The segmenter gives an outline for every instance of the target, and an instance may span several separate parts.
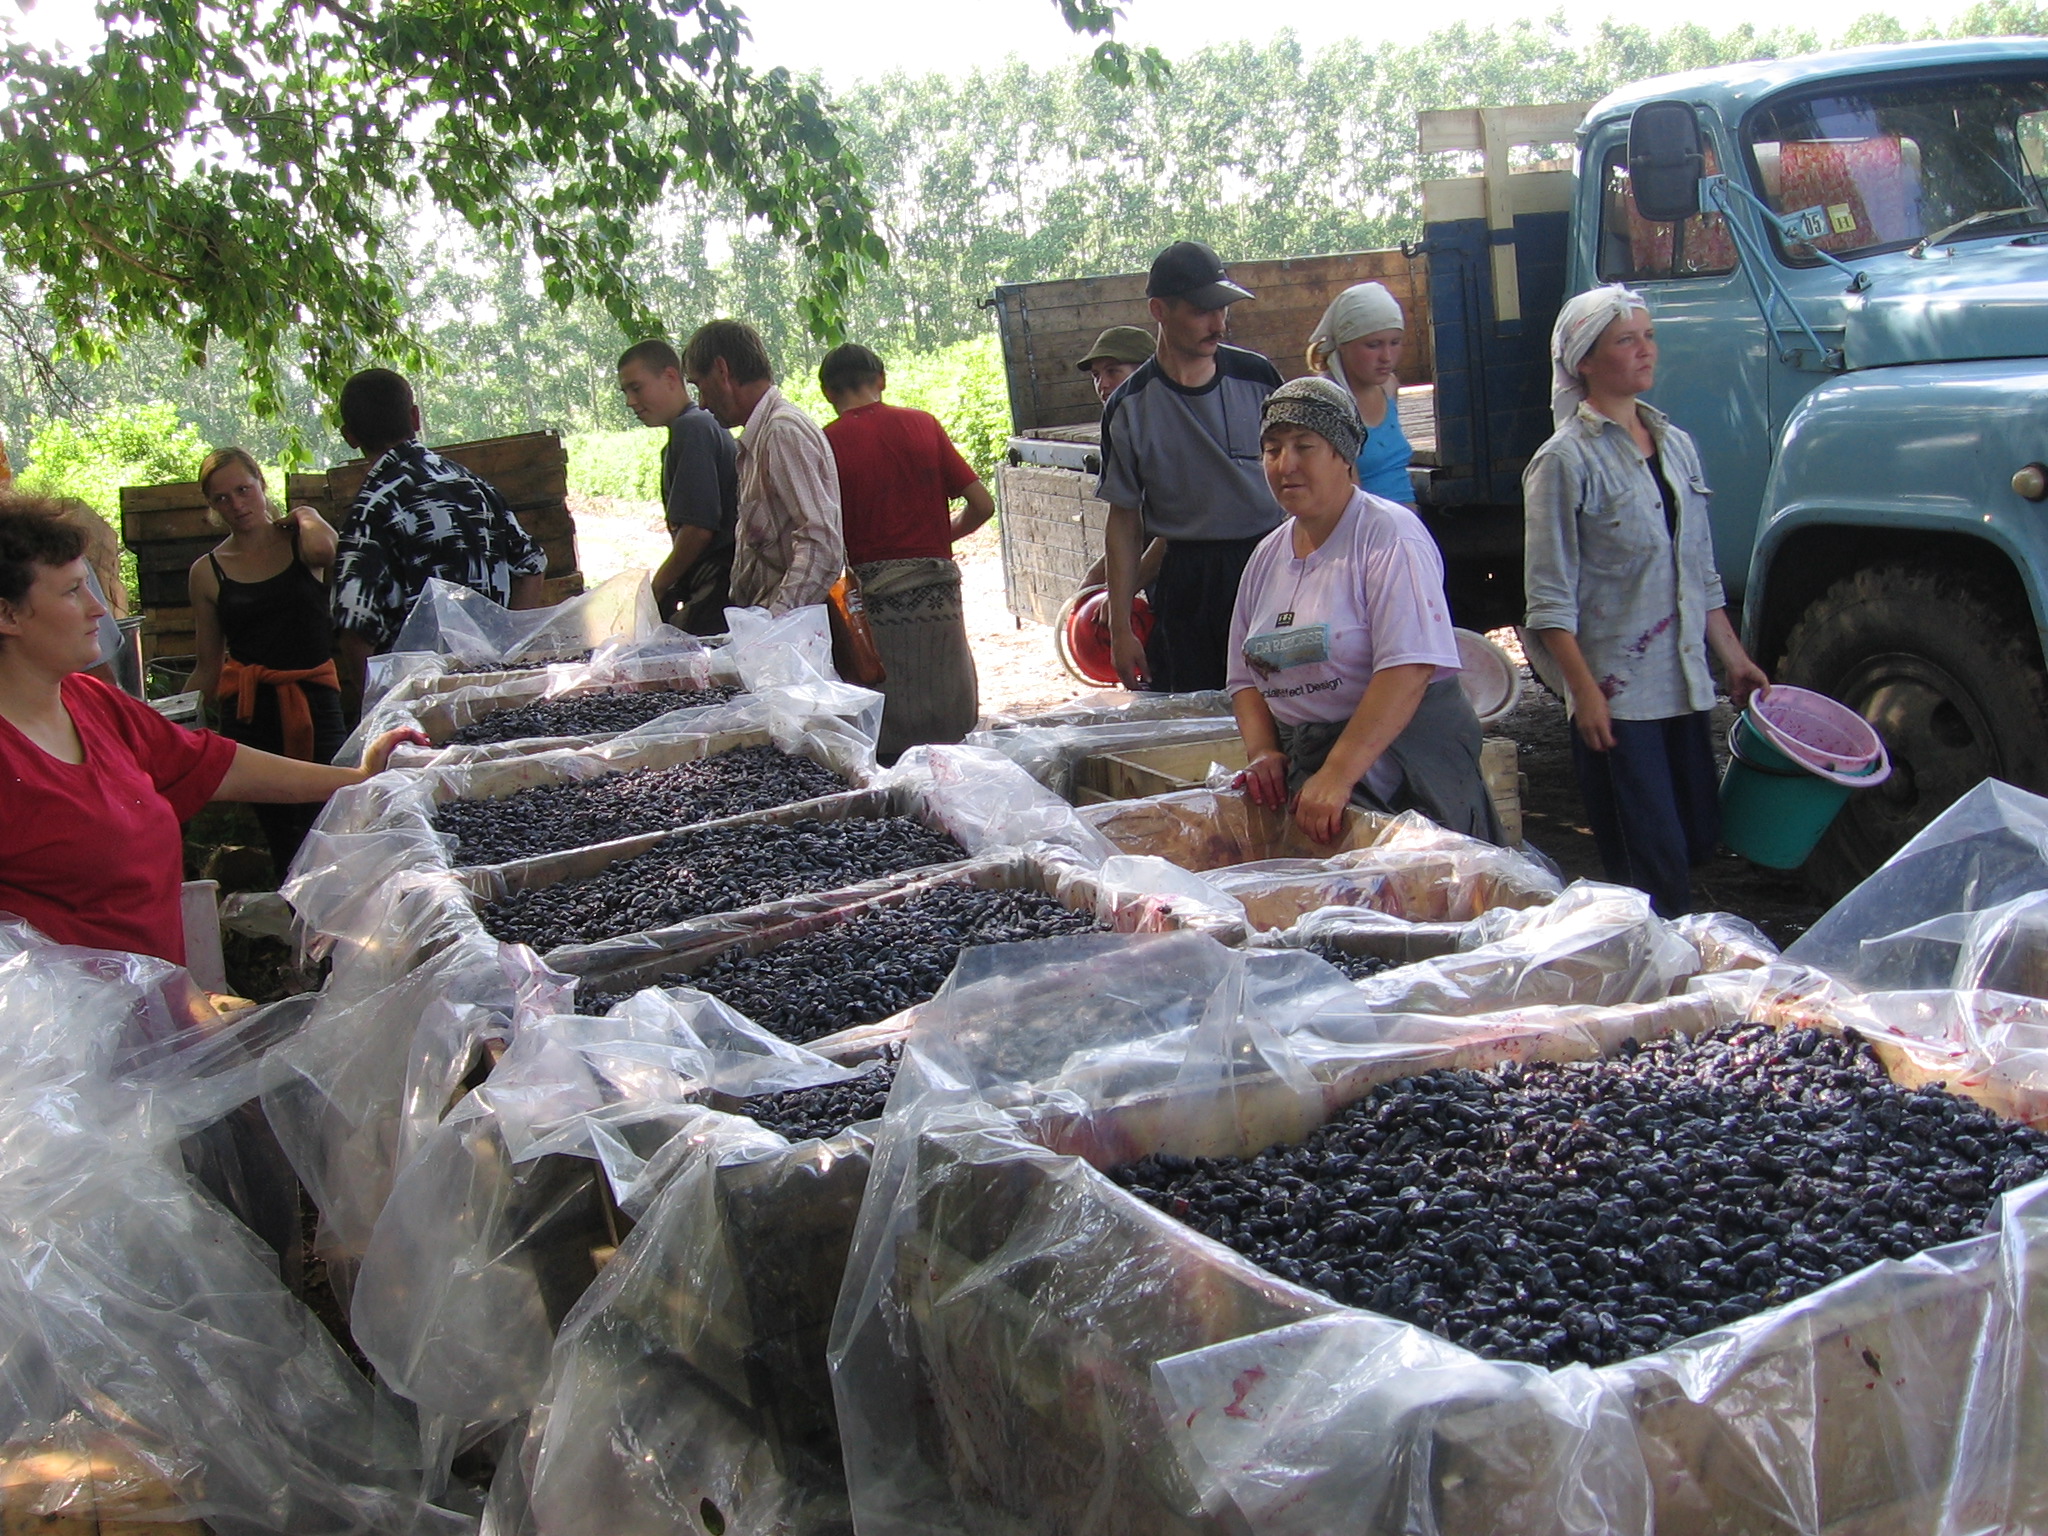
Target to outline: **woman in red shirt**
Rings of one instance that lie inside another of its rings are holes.
[[[184,945],[180,900],[183,866],[182,824],[212,799],[281,803],[324,801],[335,790],[381,771],[393,747],[417,732],[390,731],[371,746],[361,768],[339,768],[274,756],[214,735],[176,727],[148,706],[83,673],[98,657],[98,622],[104,611],[85,581],[84,538],[45,500],[0,493],[0,911],[16,914],[59,943],[131,951],[183,963]]]
[[[887,379],[880,357],[866,347],[848,343],[829,352],[820,366],[820,387],[838,416],[823,429],[836,457],[847,560],[862,586],[865,609],[888,677],[880,686],[886,700],[877,756],[887,765],[913,744],[958,742],[974,726],[978,712],[978,683],[964,623],[960,573],[951,548],[994,516],[993,498],[932,415],[883,402]],[[966,504],[957,515],[950,507],[956,498]]]

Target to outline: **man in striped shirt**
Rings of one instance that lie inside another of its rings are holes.
[[[684,376],[702,405],[725,426],[744,428],[738,450],[738,522],[730,585],[732,604],[764,608],[776,616],[798,607],[823,603],[845,565],[837,466],[821,427],[776,388],[765,345],[751,326],[720,319],[698,329],[682,355]]]

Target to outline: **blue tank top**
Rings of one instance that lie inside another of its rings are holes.
[[[1407,471],[1413,451],[1401,427],[1398,402],[1390,398],[1382,424],[1370,428],[1355,462],[1361,489],[1389,500],[1412,505],[1416,496]]]

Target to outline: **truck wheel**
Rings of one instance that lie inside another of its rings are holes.
[[[2031,616],[1985,598],[1957,573],[1884,566],[1859,572],[1837,583],[1809,608],[1789,635],[1778,680],[1831,695],[1875,724],[1893,761],[1892,777],[1880,787],[1853,795],[1804,867],[1809,880],[1824,896],[1837,896],[1865,877],[1962,794],[1989,776],[2032,789],[2048,785],[2048,685]]]

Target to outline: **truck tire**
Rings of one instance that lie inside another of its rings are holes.
[[[2048,787],[2048,683],[2031,614],[1985,597],[1960,573],[1892,565],[1862,570],[1836,583],[1808,608],[1790,634],[1776,674],[1781,681],[1827,694],[1853,707],[1878,728],[1893,762],[1892,777],[1881,787],[1853,795],[1804,867],[1808,880],[1823,896],[1837,897],[1859,882],[1968,789],[1991,776],[2034,790]]]

